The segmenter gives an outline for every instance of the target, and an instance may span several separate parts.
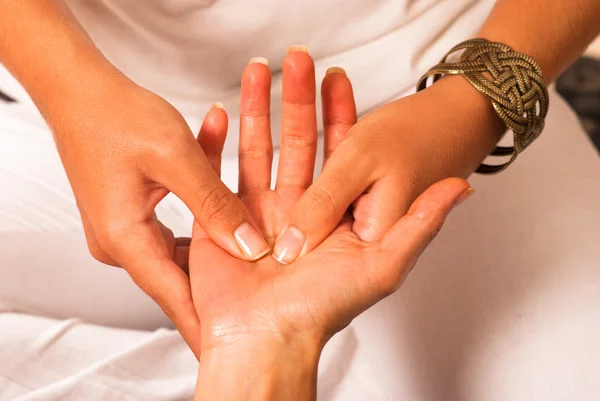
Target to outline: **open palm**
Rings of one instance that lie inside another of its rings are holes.
[[[233,257],[210,240],[196,223],[190,249],[190,275],[194,304],[202,325],[202,348],[213,347],[247,336],[284,335],[292,334],[317,339],[323,343],[360,313],[397,289],[420,255],[441,227],[447,214],[469,187],[463,179],[449,179],[433,185],[413,204],[410,210],[378,243],[364,243],[353,233],[351,215],[347,215],[337,228],[320,246],[293,263],[285,265],[269,255],[256,262],[246,262]],[[285,227],[289,212],[297,200],[312,183],[317,141],[314,64],[309,55],[303,52],[292,52],[287,55],[283,68],[283,91],[281,149],[276,186],[271,190],[272,145],[270,131],[270,71],[265,64],[251,63],[242,75],[239,195],[252,214],[257,226],[272,243]],[[357,119],[350,81],[343,73],[327,74],[322,86],[325,147],[325,159],[330,155]],[[220,157],[227,126],[227,118],[224,110],[216,108],[210,111],[200,132],[199,140],[217,173],[220,168]]]

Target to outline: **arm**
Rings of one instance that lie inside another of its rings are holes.
[[[26,89],[42,113],[46,116],[48,107],[74,94],[69,92],[89,93],[97,89],[108,80],[119,79],[127,79],[108,62],[96,47],[62,0],[39,1],[35,0],[0,0],[0,60]]]
[[[303,242],[294,247],[299,252],[285,255],[289,262],[313,249],[331,232],[349,206],[354,202],[355,221],[353,229],[362,239],[372,241],[379,239],[384,232],[405,213],[411,202],[431,184],[443,178],[454,176],[466,177],[473,173],[493,148],[505,131],[505,127],[496,114],[490,101],[460,76],[447,76],[422,92],[388,103],[361,119],[351,130],[349,136],[330,159],[322,174],[296,205],[290,222],[304,233]],[[555,1],[535,0],[499,0],[478,35],[489,40],[504,43],[534,58],[541,66],[546,82],[550,83],[579,55],[600,31],[600,0]]]
[[[556,79],[560,73],[578,57],[595,38],[600,32],[600,1],[592,0],[552,1],[536,0],[498,0],[478,36],[491,40],[504,43],[523,53],[527,54],[535,59],[541,66],[546,83],[550,83]]]

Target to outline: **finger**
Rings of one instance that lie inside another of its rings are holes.
[[[184,271],[187,273],[189,270],[189,247],[191,240],[190,238],[175,238],[172,230],[167,227],[154,216],[154,218],[159,227],[165,243],[167,251],[171,255],[171,259]]]
[[[436,183],[420,195],[407,212],[385,235],[381,242],[377,246],[377,252],[373,253],[378,260],[374,263],[369,263],[370,269],[374,269],[371,276],[376,278],[380,285],[376,286],[383,291],[379,298],[390,294],[395,291],[412,268],[421,254],[440,231],[445,220],[452,209],[464,201],[472,194],[473,190],[466,181],[459,178],[449,178]]]
[[[172,321],[194,353],[199,359],[201,347],[200,340],[201,331],[200,322],[193,304],[188,275],[173,261],[173,244],[168,244],[160,224],[157,219],[137,224],[128,228],[126,234],[123,238],[128,238],[127,242],[121,242],[117,250],[118,260],[128,272],[135,283],[155,301]]]
[[[163,159],[164,164],[161,170],[162,176],[158,177],[157,181],[162,183],[181,199],[192,212],[196,220],[213,241],[232,255],[245,260],[256,260],[268,253],[270,248],[241,200],[225,186],[202,151],[201,147],[195,142],[184,146],[180,147],[177,152]]]
[[[287,187],[306,188],[312,183],[317,145],[317,130],[315,101],[316,95],[314,63],[305,47],[295,46],[289,49],[283,63],[282,72],[282,94],[281,137],[280,159],[278,167],[276,189]]]
[[[336,151],[330,158],[322,173],[300,198],[296,203],[292,211],[290,220],[286,229],[280,235],[274,247],[273,256],[282,263],[290,263],[314,248],[324,240],[336,227],[352,202],[366,190],[372,184],[375,159],[371,158],[365,158],[362,149],[354,145],[349,138],[341,143]]]
[[[221,173],[221,159],[228,128],[228,117],[225,111],[222,103],[214,103],[205,117],[198,135],[198,141],[202,148],[210,164],[219,177]]]
[[[175,239],[175,246],[173,254],[173,261],[189,275],[189,253],[191,238],[187,237],[181,237]]]
[[[322,83],[321,90],[324,134],[324,164],[346,135],[349,130],[357,121],[357,115],[352,86],[350,81],[347,77],[346,73],[341,67],[331,67],[327,71]]]
[[[380,240],[387,231],[404,215],[419,192],[413,185],[414,181],[409,178],[402,179],[396,176],[389,176],[382,178],[373,184],[369,189],[368,193],[362,195],[353,203],[353,213],[354,221],[352,229],[355,234],[364,242],[374,242]]]
[[[239,165],[239,193],[240,197],[254,193],[269,190],[271,181],[271,168],[273,156],[273,150],[270,125],[270,100],[271,74],[265,58],[253,58],[243,72],[241,83],[240,118]]]

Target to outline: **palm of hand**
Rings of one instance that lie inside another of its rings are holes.
[[[461,193],[467,184],[460,180],[454,180],[433,190],[431,195],[417,201],[409,213],[380,242],[364,243],[352,231],[352,220],[348,215],[321,245],[292,264],[285,265],[269,255],[256,262],[247,262],[233,257],[209,239],[196,223],[190,250],[190,275],[194,304],[202,325],[202,348],[215,347],[242,337],[271,335],[280,336],[293,335],[325,342],[360,313],[397,288],[422,251],[437,231],[453,201],[449,193]],[[268,119],[270,80],[268,68],[260,63],[247,66],[242,79],[242,109],[240,145],[240,197],[254,218],[257,226],[272,243],[285,226],[289,211],[311,182],[316,150],[315,96],[314,69],[312,60],[305,52],[288,53],[283,70],[282,146],[276,190],[270,190],[270,171],[272,146],[268,125],[259,119]],[[350,83],[343,74],[330,74],[325,78],[322,90],[325,126],[326,159],[357,118]],[[204,137],[220,138],[221,145],[211,152],[207,147],[219,141],[207,140],[203,145],[208,155],[213,154],[212,164],[218,172],[225,130],[212,120],[209,113],[199,139],[202,144]],[[433,203],[438,208],[438,212],[426,212]],[[214,109],[210,113],[225,113]]]

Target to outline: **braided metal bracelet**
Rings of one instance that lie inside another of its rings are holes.
[[[452,48],[439,63],[422,76],[417,87],[417,91],[426,89],[428,77],[433,76],[432,84],[445,75],[462,75],[479,91],[490,99],[496,112],[507,128],[513,131],[514,145],[509,147],[497,146],[491,156],[511,156],[509,161],[500,165],[481,165],[476,172],[487,174],[498,173],[510,165],[522,151],[534,141],[542,132],[549,105],[548,93],[539,64],[532,58],[524,54],[517,52],[507,45],[479,38],[465,41]],[[464,50],[457,63],[446,62],[451,54]],[[494,80],[487,79],[483,73],[489,73]]]

